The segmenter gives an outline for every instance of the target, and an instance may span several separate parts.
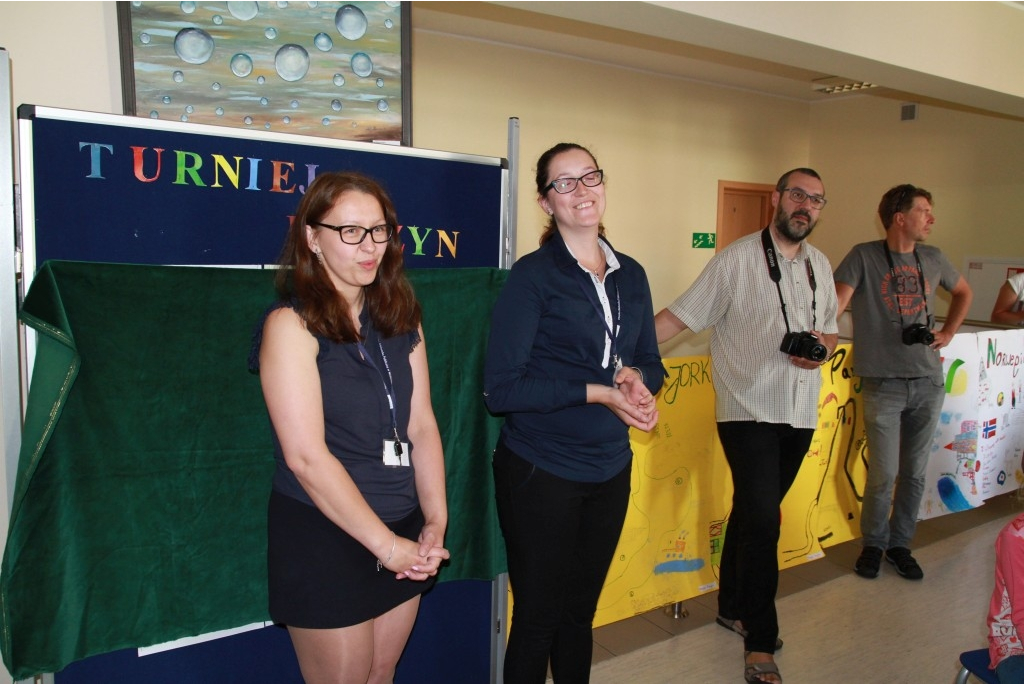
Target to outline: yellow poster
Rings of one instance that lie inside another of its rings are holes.
[[[631,500],[622,534],[599,603],[594,625],[600,626],[717,589],[718,566],[732,496],[731,475],[715,431],[714,398],[709,356],[664,359],[668,377],[658,397],[659,422],[649,434],[634,430],[630,435],[634,454]],[[859,537],[860,495],[866,475],[862,420],[856,411],[855,392],[849,361],[849,345],[841,345],[836,356],[822,369],[823,387],[819,402],[819,426],[799,475],[782,505],[782,532],[779,547],[780,569],[823,556],[823,548]]]

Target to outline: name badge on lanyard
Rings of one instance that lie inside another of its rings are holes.
[[[383,438],[382,459],[385,467],[410,467],[410,448],[408,442],[403,442],[400,438],[397,426],[397,416],[393,391],[394,383],[389,364],[381,342],[378,338],[377,342],[387,374],[387,380],[361,342],[356,343],[363,357],[380,375],[388,402],[391,419],[391,427],[392,437]]]

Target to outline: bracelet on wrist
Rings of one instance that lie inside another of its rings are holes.
[[[386,559],[383,560],[383,561],[378,558],[376,562],[376,567],[378,572],[388,563],[390,562],[392,558],[395,551],[397,542],[397,537],[393,530],[392,532],[393,536],[393,542],[391,550]]]

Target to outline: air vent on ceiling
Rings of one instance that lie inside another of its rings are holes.
[[[915,103],[905,103],[901,105],[900,116],[900,121],[913,121],[917,119],[918,113],[918,105]]]
[[[841,77],[831,76],[823,78],[812,80],[812,87],[814,90],[828,94],[839,94],[878,87],[876,84]]]

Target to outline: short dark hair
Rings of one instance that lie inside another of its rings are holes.
[[[821,177],[815,170],[808,168],[795,168],[785,173],[779,178],[775,188],[777,192],[782,192],[787,186],[788,180],[790,176],[797,173],[813,177],[821,181]]]
[[[922,197],[932,204],[932,194],[926,190],[910,184],[901,184],[891,188],[883,195],[878,207],[878,213],[883,226],[887,231],[890,227],[895,214],[908,211],[913,207],[914,201],[917,197]]]

